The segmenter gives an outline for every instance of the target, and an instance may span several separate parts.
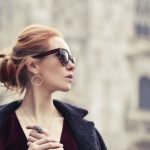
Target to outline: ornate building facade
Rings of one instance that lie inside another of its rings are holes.
[[[149,117],[150,113],[150,61],[150,46],[149,42],[150,38],[150,24],[149,20],[150,14],[150,4],[149,0],[81,0],[31,0],[33,1],[27,0],[0,0],[0,14],[1,18],[0,25],[0,50],[12,45],[16,35],[24,26],[34,23],[38,23],[55,26],[62,31],[73,52],[77,55],[77,66],[73,88],[68,94],[59,94],[55,97],[61,97],[88,109],[90,113],[87,118],[94,121],[96,126],[102,134],[108,148],[112,150],[150,150],[150,121]],[[0,96],[2,100],[1,103],[5,103],[4,99],[10,100],[10,96],[6,96],[2,87]]]

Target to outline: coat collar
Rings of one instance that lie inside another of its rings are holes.
[[[94,126],[94,123],[87,121],[84,119],[83,118],[88,112],[87,110],[76,107],[66,103],[55,100],[54,99],[54,104],[57,109],[61,112],[64,117],[65,121],[67,122],[74,137],[78,144],[79,150],[101,150],[98,148],[97,141],[97,137]],[[7,118],[7,116],[13,111],[14,111],[20,106],[21,102],[22,101],[14,101],[16,102],[12,102],[6,105],[1,106],[0,109],[0,129]]]
[[[62,116],[66,116],[67,117],[71,115],[72,116],[80,117],[81,118],[85,117],[88,113],[88,111],[84,109],[82,109],[80,108],[67,103],[58,101],[59,100],[54,100],[54,104],[57,109],[64,115]]]
[[[83,118],[86,114],[87,116],[88,111],[84,109],[79,108],[66,103],[63,103],[59,101],[55,101],[54,105],[55,105],[57,109],[61,112],[65,119],[65,120],[68,124],[74,136],[74,137],[78,144],[79,150],[101,150],[100,147],[98,149],[97,140],[97,136],[95,131],[94,124],[93,122],[87,121],[84,119]]]
[[[58,101],[59,100],[53,100],[55,106],[63,115],[67,116],[71,115],[83,118],[85,116],[88,114],[88,111],[84,109],[79,108],[67,103]],[[23,100],[19,100],[17,101],[11,102],[11,103],[0,106],[0,119],[1,121],[1,117],[6,116],[13,111],[14,111],[21,105],[22,101]]]

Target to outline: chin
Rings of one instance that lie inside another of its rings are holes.
[[[67,92],[71,90],[71,88],[64,88],[66,89],[63,89],[60,91]]]
[[[60,91],[67,92],[71,90],[71,86],[65,86],[67,87],[62,87],[58,90]]]

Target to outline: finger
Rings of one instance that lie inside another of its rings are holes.
[[[33,143],[33,142],[37,141],[37,139],[31,136],[29,136],[28,139],[28,141]]]
[[[27,127],[26,125],[26,129],[30,129],[34,130],[35,125],[33,126],[28,125]]]
[[[43,134],[38,133],[34,131],[32,131],[29,133],[29,137],[30,136],[36,139],[41,139],[45,137],[45,135]]]
[[[34,126],[26,126],[26,129],[31,129],[39,133],[45,134],[47,136],[51,135],[47,131],[43,129],[41,127],[40,130],[37,130],[37,126],[35,125]],[[39,128],[38,129],[39,129]]]
[[[36,141],[37,142],[33,142],[38,145],[42,145],[42,144],[50,142],[54,143],[58,143],[59,145],[59,142],[52,138],[46,137],[45,137],[41,139]]]
[[[31,146],[32,142],[27,142],[27,145],[30,146]]]
[[[30,129],[34,130],[39,133],[43,133],[43,129],[39,126],[33,125],[35,126],[26,126],[26,129]]]
[[[61,148],[63,148],[63,144],[59,143],[49,142],[41,145],[39,145],[39,149],[48,149],[48,148],[52,149],[56,148],[54,149],[58,148],[56,149]]]

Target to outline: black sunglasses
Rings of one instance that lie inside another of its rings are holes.
[[[57,48],[57,49],[48,50],[48,51],[41,52],[32,56],[34,58],[42,58],[48,55],[55,54],[56,52],[56,57],[57,55],[62,65],[65,66],[69,63],[69,59],[74,65],[76,65],[76,61],[74,56],[70,54],[69,53],[66,49],[61,48]]]

